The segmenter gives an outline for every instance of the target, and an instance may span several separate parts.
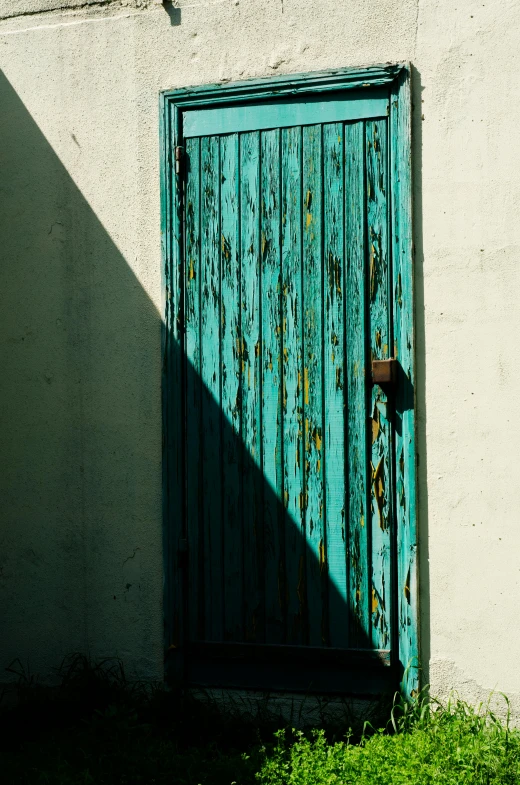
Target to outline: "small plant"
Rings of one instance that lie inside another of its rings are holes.
[[[430,699],[424,690],[415,701],[407,702],[397,696],[387,726],[376,730],[369,723],[359,744],[352,744],[349,735],[344,741],[328,744],[322,730],[314,731],[310,736],[294,731],[295,741],[288,742],[286,731],[279,731],[273,754],[265,760],[257,778],[261,785],[383,785],[510,785],[520,782],[520,731],[510,729],[509,703],[505,697],[506,721],[501,721],[491,709],[491,700],[474,708],[453,695],[446,704]]]

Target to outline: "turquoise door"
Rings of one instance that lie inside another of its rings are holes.
[[[186,677],[194,683],[279,688],[372,692],[395,684],[398,642],[396,481],[395,476],[395,383],[377,383],[372,363],[394,356],[390,157],[389,90],[375,87],[370,91],[349,91],[236,105],[186,109],[179,119],[182,129],[177,152],[182,243],[180,266],[179,352],[181,427],[183,521],[181,555],[172,565],[182,597],[183,652]]]

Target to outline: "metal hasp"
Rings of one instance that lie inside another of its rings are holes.
[[[372,360],[372,383],[380,385],[393,385],[396,383],[397,373],[397,360],[393,358],[385,360]]]

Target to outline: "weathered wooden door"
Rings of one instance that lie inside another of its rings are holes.
[[[243,104],[191,108],[183,112],[176,152],[182,252],[180,262],[179,352],[182,461],[182,529],[179,561],[172,564],[182,596],[184,664],[191,682],[255,687],[377,691],[395,684],[398,642],[396,474],[396,383],[378,384],[373,380],[372,361],[394,357],[394,297],[400,297],[401,280],[393,280],[391,231],[392,221],[390,98],[389,89],[374,87],[369,91],[341,91]]]

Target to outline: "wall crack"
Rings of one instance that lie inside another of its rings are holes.
[[[135,558],[137,551],[141,551],[139,547],[136,547],[133,552],[133,554],[124,560],[122,566],[124,567],[127,563],[129,561]]]

